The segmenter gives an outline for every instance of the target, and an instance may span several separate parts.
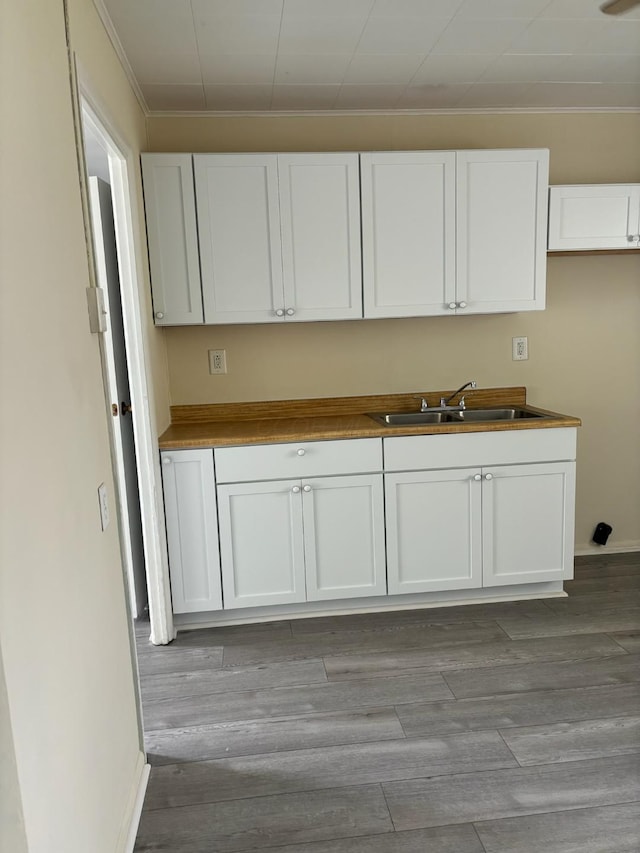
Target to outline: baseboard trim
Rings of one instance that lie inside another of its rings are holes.
[[[609,545],[601,546],[593,544],[589,544],[580,546],[576,546],[575,553],[576,556],[603,556],[607,554],[632,553],[640,551],[640,541],[629,541],[614,545]]]
[[[142,768],[139,779],[132,808],[124,845],[123,849],[123,853],[133,853],[137,835],[150,774],[151,766],[145,762]]]

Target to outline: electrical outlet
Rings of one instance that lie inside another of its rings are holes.
[[[528,338],[525,336],[521,337],[512,337],[512,360],[528,360]]]
[[[227,374],[226,350],[222,349],[222,350],[208,350],[209,362],[209,370],[210,374]]]

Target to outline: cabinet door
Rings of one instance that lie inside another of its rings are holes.
[[[205,323],[247,323],[280,321],[284,313],[277,173],[277,154],[208,154],[194,156],[194,165]]]
[[[574,250],[640,248],[640,184],[625,185],[552,186],[549,193],[549,230],[548,249],[561,251]]]
[[[302,491],[307,600],[320,600],[363,596],[386,595],[384,532],[383,480],[381,474],[326,478],[303,481]]]
[[[359,175],[358,154],[327,153],[278,155],[278,167],[284,286],[285,319],[301,321],[350,319],[362,317]]]
[[[218,494],[222,575],[225,609],[300,602],[306,599],[305,587],[301,487],[299,480],[272,482],[235,484],[218,487]]]
[[[162,451],[162,475],[173,609],[175,613],[215,610],[222,607],[214,467],[212,450]]]
[[[364,317],[399,317],[449,314],[455,309],[455,152],[390,152],[361,154],[362,230],[364,298]]]
[[[195,209],[192,156],[188,154],[142,154],[141,159],[154,313],[156,325],[198,324],[203,322],[203,309]]]
[[[457,153],[457,293],[458,313],[476,313],[538,310],[545,308],[548,171],[548,150],[515,150],[511,151],[461,151]]]
[[[481,504],[482,483],[479,469],[410,472],[385,475],[385,489],[387,520],[387,565],[389,594],[423,592],[481,587],[482,583]]]
[[[572,577],[573,569],[575,483],[575,462],[559,462],[556,463],[499,467],[483,469],[483,571],[485,587],[524,583],[554,581]]]

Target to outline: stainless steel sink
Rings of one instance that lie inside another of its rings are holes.
[[[458,412],[450,413],[447,419],[450,422],[476,422],[493,421],[542,418],[546,415],[516,407],[509,407],[507,408],[468,409]]]
[[[445,413],[436,411],[427,412],[378,413],[370,413],[369,416],[380,423],[386,426],[401,426],[412,425],[435,424],[445,422]]]
[[[483,409],[468,409],[456,411],[433,410],[420,412],[369,413],[369,417],[385,426],[409,426],[454,423],[473,423],[525,419],[535,419],[547,417],[546,415],[517,407],[499,407]]]

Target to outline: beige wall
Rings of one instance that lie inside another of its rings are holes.
[[[24,0],[2,4],[0,90],[3,121],[0,169],[0,401],[0,638],[6,683],[6,700],[11,737],[15,765],[1,762],[0,778],[16,804],[21,800],[28,853],[115,853],[124,849],[124,836],[143,767],[115,509],[105,402],[97,336],[89,332],[85,291],[89,281],[74,136],[62,0]],[[123,134],[134,149],[144,143],[144,120],[88,0],[70,2],[73,43]],[[104,534],[100,527],[96,487],[106,483],[113,519]],[[19,835],[6,853],[20,850]],[[157,371],[156,382],[161,397],[162,379]]]
[[[27,853],[27,846],[13,739],[2,657],[0,652],[0,841],[0,850],[15,853]]]
[[[579,437],[578,491],[576,540],[579,548],[587,547],[596,522],[604,520],[615,526],[611,545],[640,547],[640,453],[636,426],[640,409],[640,255],[600,255],[596,257],[550,257],[548,265],[548,307],[545,312],[496,316],[386,320],[279,326],[210,327],[166,329],[171,399],[173,404],[380,393],[452,387],[474,377],[482,387],[510,384],[527,385],[530,402],[580,416],[585,421]],[[640,116],[636,114],[498,114],[434,116],[362,116],[149,118],[149,147],[153,151],[352,150],[530,147],[550,147],[551,183],[640,182]],[[215,377],[208,374],[207,349],[226,348],[230,373]],[[526,362],[511,361],[511,336],[529,335],[530,359]],[[616,400],[616,418],[601,404],[604,398]]]

